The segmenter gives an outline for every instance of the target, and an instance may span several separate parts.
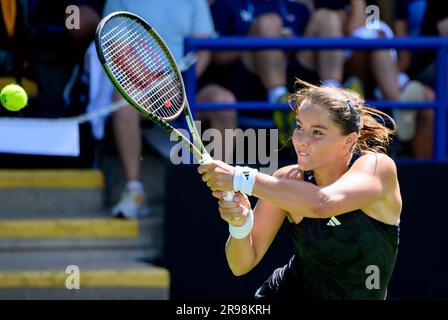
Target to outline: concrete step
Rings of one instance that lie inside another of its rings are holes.
[[[78,238],[82,237],[97,238],[134,238],[138,236],[138,228],[139,224],[137,220],[101,219],[102,218],[82,219],[73,218],[71,219],[34,219],[4,220],[0,221],[0,238],[7,238]]]
[[[11,211],[0,213],[0,221],[8,219],[44,219],[85,218],[102,218],[109,219],[113,218],[111,214],[111,208],[102,208],[101,210],[89,211],[79,211],[75,213],[55,211],[56,210],[50,210],[45,212],[37,213],[31,213],[27,211],[11,212]],[[150,207],[151,211],[149,217],[154,218],[164,218],[164,206],[161,204],[157,204]]]
[[[8,288],[0,288],[0,300],[169,300],[169,288],[153,286],[148,287],[83,287],[79,290],[68,290],[64,288],[32,287]]]
[[[98,170],[86,169],[53,169],[49,170],[37,169],[22,169],[14,170],[4,169],[0,171],[0,204],[0,215],[26,212],[31,215],[34,214],[44,214],[48,212],[57,212],[61,214],[75,214],[79,212],[92,212],[102,210],[104,203],[103,197],[104,179],[102,172]]]
[[[139,268],[148,264],[148,256],[151,255],[151,250],[131,249],[114,249],[99,249],[59,250],[16,251],[12,252],[0,252],[0,272],[11,271],[38,271],[57,270],[65,272],[68,265],[75,265],[82,269],[88,270],[107,269],[135,268]]]
[[[170,278],[168,270],[145,262],[146,258],[140,251],[132,250],[54,250],[56,251],[15,252],[0,253],[0,299],[168,299]]]
[[[102,248],[102,249],[115,248],[149,248],[161,250],[163,243],[163,221],[159,218],[148,218],[135,221],[126,221],[110,219],[88,219],[32,220],[20,220],[0,221],[0,251],[20,251],[29,250],[68,249]]]
[[[150,217],[145,219],[133,220],[127,220],[107,218],[37,219],[33,220],[27,219],[0,219],[0,252],[57,250],[96,249],[152,249],[155,256],[161,253],[163,245],[163,219],[159,217]]]

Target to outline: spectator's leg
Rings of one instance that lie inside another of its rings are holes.
[[[279,50],[264,50],[262,51],[247,51],[243,53],[242,61],[247,69],[253,73],[258,74],[264,86],[267,90],[278,87],[286,87],[286,79],[285,56],[283,52]],[[252,25],[248,35],[255,36],[281,37],[283,26],[281,18],[277,14],[269,13],[258,17]]]
[[[219,130],[223,142],[222,159],[218,159],[220,160],[232,163],[234,146],[233,141],[225,141],[225,129],[231,129],[233,130],[237,128],[237,113],[235,109],[230,110],[218,110],[197,112],[198,118],[202,120],[206,120],[212,128]],[[232,104],[236,103],[236,99],[232,92],[216,84],[209,84],[200,90],[196,98],[198,102],[221,103],[227,103]]]
[[[117,148],[124,172],[126,181],[138,181],[140,178],[140,162],[142,146],[141,135],[141,129],[140,124],[141,118],[139,112],[130,106],[126,106],[116,111],[113,115],[113,127]]]
[[[313,53],[313,51],[299,51],[296,56],[299,62],[304,66],[317,71],[322,80],[332,80],[341,83],[343,75],[343,65],[344,59],[342,50],[320,50]],[[341,18],[338,11],[321,8],[314,12],[308,25],[305,32],[305,36],[328,37],[340,37],[343,35],[343,31]]]
[[[437,23],[437,29],[439,33],[440,36],[448,36],[448,17],[441,20]]]
[[[389,50],[378,50],[371,53],[371,62],[372,74],[374,78],[376,83],[381,91],[385,99],[392,100],[398,100],[400,95],[400,88],[397,80],[398,76],[398,69],[397,65],[392,58]]]
[[[126,106],[116,111],[113,115],[113,127],[118,151],[126,181],[126,186],[118,203],[112,209],[112,216],[130,219],[134,219],[145,216],[150,212],[148,207],[143,185],[140,181],[140,161],[142,149],[141,127],[140,126],[141,116],[135,109],[130,106]]]
[[[413,151],[414,156],[418,159],[431,159],[433,152],[433,141],[434,119],[434,109],[422,109],[418,111],[417,118],[417,123],[416,134],[411,142],[411,146]],[[434,92],[430,87],[425,86],[425,101],[433,101],[435,97]]]

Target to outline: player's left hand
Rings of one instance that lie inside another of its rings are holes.
[[[239,192],[235,193],[232,201],[223,200],[226,196],[226,191],[215,191],[211,194],[216,198],[220,199],[219,203],[219,211],[222,219],[234,226],[238,227],[244,224],[246,220],[248,214],[251,208],[251,205],[247,196]]]
[[[211,161],[201,165],[198,168],[198,172],[202,175],[202,179],[212,191],[233,191],[233,177],[235,169],[234,167],[223,162],[218,160],[211,160]]]

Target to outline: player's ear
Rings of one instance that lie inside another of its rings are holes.
[[[351,132],[346,138],[345,146],[347,151],[350,152],[352,151],[355,145],[358,138],[358,134],[354,132]]]

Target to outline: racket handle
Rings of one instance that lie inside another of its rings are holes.
[[[235,193],[231,191],[227,191],[226,194],[226,196],[224,198],[225,201],[233,201],[234,194]]]

